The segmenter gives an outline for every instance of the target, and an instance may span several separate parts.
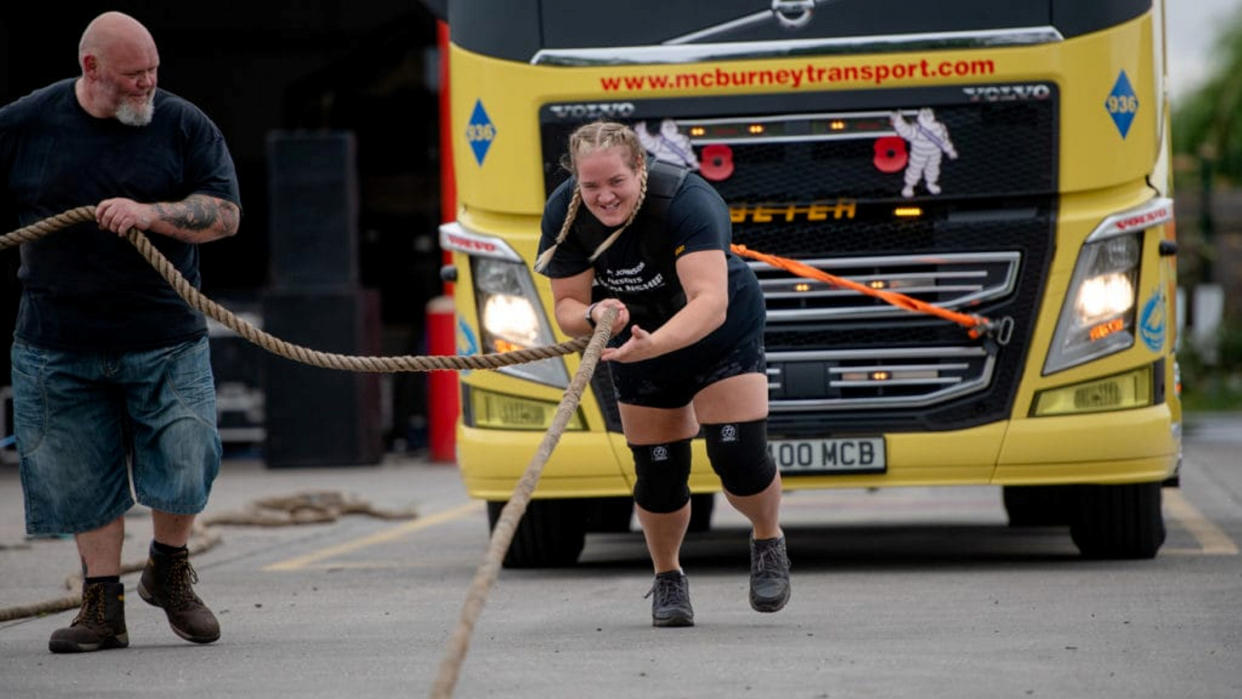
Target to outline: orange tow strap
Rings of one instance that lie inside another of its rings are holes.
[[[892,305],[911,311],[933,315],[958,324],[968,329],[969,336],[973,339],[985,334],[1000,333],[999,344],[1006,344],[1012,329],[1012,320],[1007,318],[1000,323],[996,323],[980,315],[955,312],[900,293],[871,288],[860,283],[836,276],[794,260],[751,250],[744,245],[732,244],[731,249],[735,254],[764,262],[771,266],[784,269],[799,276],[824,282],[837,287],[849,289],[878,298]]]

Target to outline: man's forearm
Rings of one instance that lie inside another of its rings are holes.
[[[155,214],[149,230],[164,235],[189,243],[202,243],[233,235],[237,232],[240,215],[239,208],[233,203],[223,199],[200,194],[194,194],[179,202],[152,204]]]

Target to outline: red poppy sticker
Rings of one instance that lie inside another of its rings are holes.
[[[874,144],[874,164],[877,169],[886,173],[893,173],[901,170],[906,166],[908,159],[905,139],[897,136],[886,136],[877,139]]]
[[[711,144],[703,147],[700,156],[700,174],[707,179],[715,181],[721,181],[730,177],[733,173],[734,169],[732,148],[725,144]]]

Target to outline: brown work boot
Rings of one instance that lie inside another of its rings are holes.
[[[123,648],[129,646],[124,617],[124,585],[118,582],[100,582],[83,585],[82,604],[78,614],[69,626],[55,630],[49,639],[49,650],[54,653],[86,652],[114,648]]]
[[[192,584],[198,582],[197,574],[190,563],[188,551],[183,550],[171,555],[161,553],[152,548],[137,588],[139,596],[150,604],[164,609],[172,630],[183,639],[197,643],[211,643],[220,637],[219,623],[213,613],[194,592]]]

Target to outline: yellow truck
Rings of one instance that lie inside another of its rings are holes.
[[[466,355],[550,344],[565,339],[554,324],[548,281],[532,272],[544,199],[568,174],[559,164],[570,130],[587,121],[612,119],[635,127],[651,157],[688,165],[713,184],[731,207],[734,244],[796,260],[836,276],[994,321],[994,332],[972,339],[962,327],[752,260],[766,298],[771,451],[788,489],[998,484],[1012,525],[1066,524],[1082,555],[1109,558],[1152,558],[1164,541],[1161,485],[1175,480],[1180,460],[1181,418],[1175,357],[1175,258],[1162,0],[998,2],[893,0],[880,12],[872,2],[805,0],[631,3],[601,6],[563,0],[453,0],[449,3],[451,120],[458,205],[455,220],[440,229],[456,285],[457,351]],[[628,529],[633,472],[605,365],[551,459],[506,560],[508,566],[565,565],[578,559],[586,531]],[[488,501],[492,523],[539,443],[579,358],[566,357],[462,376],[457,458],[469,494]],[[717,480],[697,439],[691,482],[695,529],[708,527]]]

